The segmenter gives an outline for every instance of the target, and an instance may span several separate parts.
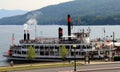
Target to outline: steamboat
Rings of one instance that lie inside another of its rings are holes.
[[[62,45],[63,45],[68,49],[68,53],[66,57],[67,60],[74,60],[74,54],[76,55],[76,59],[79,60],[79,59],[83,59],[85,54],[88,53],[89,53],[89,55],[93,56],[93,58],[98,58],[103,57],[103,50],[95,50],[94,44],[90,39],[90,35],[91,29],[89,28],[88,27],[87,31],[82,30],[82,31],[74,33],[71,33],[71,18],[69,14],[67,19],[68,25],[68,36],[64,36],[63,33],[63,29],[60,27],[59,26],[58,33],[58,38],[40,38],[30,39],[30,33],[28,31],[24,31],[24,39],[23,39],[19,41],[19,45],[11,45],[7,53],[2,56],[6,57],[9,60],[17,60],[21,61],[28,60],[27,57],[27,53],[29,46],[33,46],[31,47],[35,48],[35,52],[37,55],[37,57],[32,60],[39,61],[61,61],[62,59],[61,55],[60,54],[60,50]],[[91,53],[95,53],[93,54],[91,55]]]

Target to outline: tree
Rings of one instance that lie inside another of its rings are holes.
[[[68,50],[63,44],[60,49],[60,56],[62,57],[63,61],[65,61],[66,57],[68,54]]]
[[[27,56],[28,60],[31,60],[31,66],[32,64],[32,59],[34,59],[37,55],[35,52],[35,48],[34,48],[31,46],[28,47]]]

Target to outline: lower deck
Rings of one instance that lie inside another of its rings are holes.
[[[13,46],[9,49],[13,52],[12,53],[11,55],[3,55],[9,59],[23,60],[27,60],[27,55],[28,47],[31,46],[34,48],[35,48],[35,53],[37,54],[37,58],[36,56],[35,60],[44,60],[44,61],[46,60],[51,61],[62,60],[62,58],[60,54],[60,50],[62,45],[64,45],[67,50],[68,50],[68,55],[67,53],[66,59],[71,60],[73,60],[76,56],[76,59],[84,59],[86,54],[88,53],[90,58],[96,58],[100,59],[98,58],[103,58],[107,55],[109,58],[113,52],[112,50],[106,49],[94,49],[93,51],[94,46],[93,48],[91,44],[76,44],[76,47],[72,46],[75,44],[26,44],[24,45]]]

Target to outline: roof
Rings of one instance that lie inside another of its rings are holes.
[[[107,46],[113,45],[113,42],[106,42],[105,45],[109,45]],[[120,42],[114,42],[114,46],[120,46]]]
[[[72,36],[61,36],[64,38],[76,38],[76,36],[74,35],[70,35]]]

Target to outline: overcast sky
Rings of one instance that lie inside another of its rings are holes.
[[[73,1],[71,0],[0,0],[0,9],[4,9],[15,10],[30,10],[28,11],[38,9],[49,5],[58,4],[64,2]]]

